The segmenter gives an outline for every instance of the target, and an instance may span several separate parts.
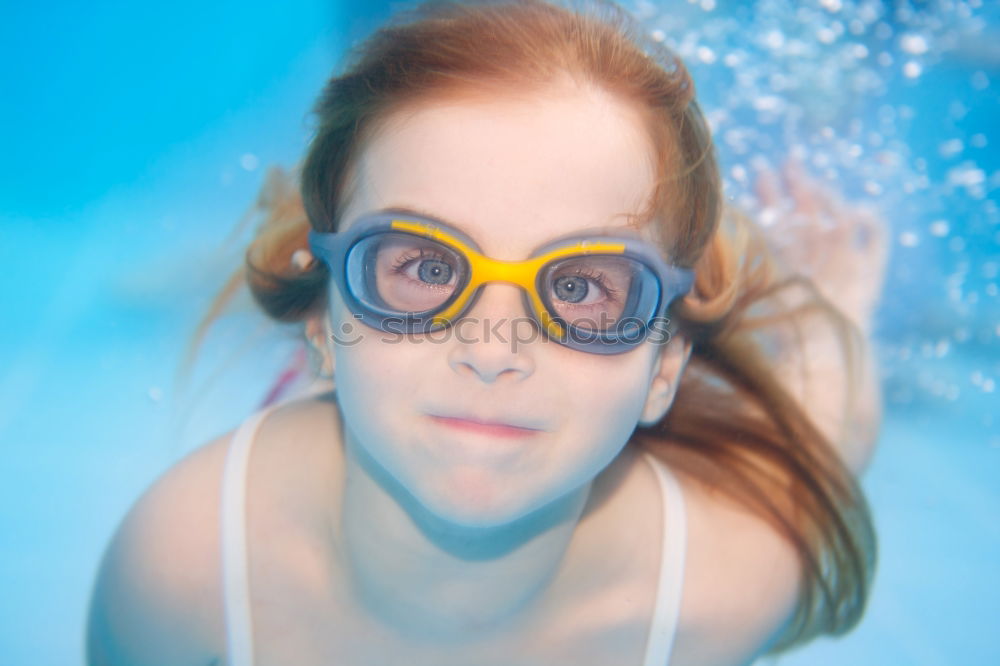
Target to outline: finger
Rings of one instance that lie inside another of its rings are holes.
[[[755,192],[759,203],[762,208],[776,208],[780,206],[783,196],[783,185],[779,175],[775,170],[765,167],[758,171],[755,181]]]
[[[783,176],[797,213],[817,223],[823,216],[835,218],[840,216],[839,206],[829,190],[810,176],[802,162],[793,156],[785,164],[783,168]]]

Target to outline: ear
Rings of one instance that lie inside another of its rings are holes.
[[[658,357],[653,363],[652,374],[644,406],[638,424],[645,427],[654,425],[664,417],[673,402],[681,377],[691,353],[692,347],[691,342],[682,336],[675,335],[657,351]]]
[[[310,316],[305,323],[305,334],[307,341],[320,361],[320,377],[333,377],[334,361],[331,347],[332,333],[330,327],[329,317],[325,311],[317,315]]]

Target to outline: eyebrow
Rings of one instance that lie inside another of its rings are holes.
[[[479,242],[472,233],[461,224],[454,221],[445,219],[438,215],[426,210],[410,206],[392,205],[369,211],[379,213],[398,214],[402,216],[415,216],[425,218],[451,227],[461,232],[478,243]],[[610,233],[626,232],[626,235],[633,235],[641,240],[641,230],[644,226],[635,224],[636,220],[642,216],[638,214],[620,214],[629,218],[631,222],[626,226],[612,226],[608,225],[589,227],[580,230],[580,234],[605,232]],[[542,244],[559,237],[560,235],[549,239]]]

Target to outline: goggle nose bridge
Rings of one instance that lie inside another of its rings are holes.
[[[446,324],[453,321],[473,307],[482,288],[489,283],[500,282],[514,285],[521,288],[523,301],[529,308],[529,314],[533,315],[549,335],[563,335],[562,327],[557,324],[548,313],[537,291],[536,277],[543,266],[557,258],[552,254],[580,254],[578,250],[561,253],[547,253],[541,256],[522,260],[502,260],[490,258],[471,248],[459,246],[470,266],[469,280],[457,298],[448,308],[434,316],[435,323]]]

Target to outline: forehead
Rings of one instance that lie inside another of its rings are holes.
[[[587,229],[631,227],[649,203],[655,180],[653,149],[637,110],[606,92],[569,84],[533,94],[447,101],[406,107],[387,118],[362,152],[357,165],[356,184],[340,228],[347,229],[360,214],[385,208],[409,209],[448,222],[473,238],[483,251],[497,258],[518,259],[548,240]]]

